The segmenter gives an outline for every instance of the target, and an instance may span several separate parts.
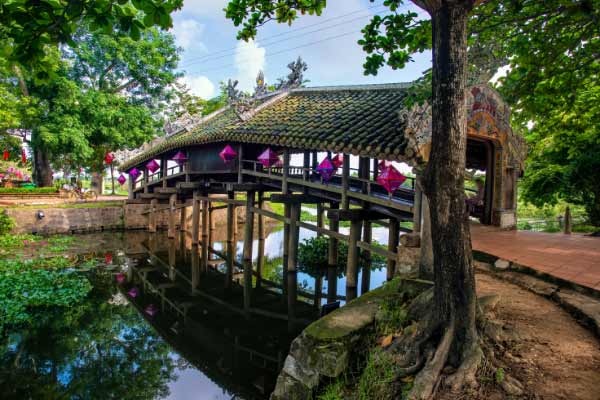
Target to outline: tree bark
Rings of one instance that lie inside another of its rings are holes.
[[[52,172],[49,160],[47,155],[44,151],[40,149],[38,145],[33,144],[33,169],[32,173],[34,182],[37,186],[42,187],[50,187],[53,185],[53,181]]]
[[[441,1],[426,2],[436,3],[434,9],[428,9],[432,17],[433,34],[432,107],[432,151],[424,176],[424,190],[429,202],[432,243],[433,249],[435,322],[441,324],[442,329],[453,327],[455,332],[448,359],[451,364],[458,365],[463,361],[464,354],[477,340],[475,321],[476,315],[476,298],[470,234],[465,204],[464,185],[464,176],[466,157],[467,117],[466,103],[467,53],[467,18],[474,1]]]

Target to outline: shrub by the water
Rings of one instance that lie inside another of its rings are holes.
[[[0,235],[4,235],[8,233],[13,229],[15,225],[15,221],[6,213],[6,210],[0,210]]]

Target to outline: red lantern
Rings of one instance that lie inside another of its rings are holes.
[[[275,152],[269,148],[267,148],[263,153],[258,156],[258,160],[260,161],[263,166],[267,168],[273,166],[279,159],[279,158],[276,152]]]
[[[3,155],[3,160],[6,161],[10,158],[9,157],[10,153],[6,150],[4,150]]]
[[[111,154],[110,152],[105,155],[104,160],[106,164],[110,164],[114,161],[115,157],[112,153]]]
[[[331,161],[332,164],[335,169],[336,169],[342,166],[343,164],[343,154],[339,153],[336,155],[335,155]]]
[[[21,160],[23,164],[26,164],[27,160],[27,158],[26,153],[24,148],[22,148],[21,155]]]
[[[226,145],[224,149],[219,153],[219,157],[226,163],[232,161],[236,158],[238,154],[237,153],[230,145]]]
[[[377,178],[377,182],[383,186],[390,194],[400,187],[407,178],[399,172],[396,168],[390,165],[381,171]]]

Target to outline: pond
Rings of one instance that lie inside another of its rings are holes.
[[[271,226],[265,242],[265,268],[261,288],[254,291],[251,314],[243,310],[242,272],[234,270],[234,285],[229,289],[225,287],[223,262],[212,259],[208,271],[199,271],[199,253],[197,247],[192,247],[189,235],[181,234],[174,240],[167,239],[164,233],[151,234],[140,231],[77,235],[67,252],[77,258],[81,271],[68,270],[64,273],[83,275],[91,284],[91,291],[81,300],[62,307],[34,307],[30,312],[30,322],[16,327],[8,320],[4,319],[5,332],[0,331],[0,391],[3,399],[48,398],[84,399],[261,399],[269,397],[293,339],[305,326],[318,317],[319,311],[314,302],[325,304],[329,283],[326,273],[317,278],[302,270],[297,273],[299,292],[293,321],[288,319],[282,263],[282,227]],[[385,282],[385,269],[378,265],[371,271],[371,289]],[[337,284],[336,298],[344,300],[345,278],[341,272],[330,276]],[[374,238],[385,243],[387,228],[374,228]],[[213,246],[217,251],[224,248],[217,229]],[[301,240],[313,236],[312,232],[300,229]],[[315,286],[321,287],[323,296],[315,295]],[[241,259],[242,243],[238,242],[238,258]],[[259,244],[255,240],[254,255]]]

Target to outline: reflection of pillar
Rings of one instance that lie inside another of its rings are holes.
[[[371,267],[372,258],[371,256],[371,252],[365,249],[361,249],[362,269],[361,294],[367,293],[370,289]],[[364,225],[363,242],[371,244],[372,239],[372,224],[370,220],[365,220]]]
[[[229,203],[227,205],[227,260],[226,265],[225,288],[230,290],[232,282],[233,270],[236,249],[234,239],[234,220],[235,209],[233,204]],[[234,192],[230,191],[228,194],[228,199],[233,200],[235,196]]]
[[[252,262],[253,228],[254,216],[252,210],[254,203],[255,191],[247,191],[246,208],[246,220],[244,228],[244,247],[243,251],[244,281],[244,309],[249,310],[251,303],[252,281]]]
[[[191,280],[192,290],[197,289],[199,284],[200,278],[200,263],[199,250],[197,244],[193,244],[191,250]]]
[[[282,276],[284,284],[282,288],[283,292],[284,298],[287,293],[287,287],[284,283],[288,281],[287,280],[288,271],[287,270],[289,249],[288,245],[289,241],[290,227],[288,223],[284,221],[283,236],[283,243],[282,266],[283,264],[282,272]],[[284,216],[288,219],[290,216],[290,208],[288,203],[284,203]]]
[[[264,217],[262,214],[258,214],[257,218],[258,222],[258,252],[257,256],[256,279],[256,286],[258,289],[261,285],[263,267],[264,267],[265,236]],[[262,210],[264,205],[264,196],[261,190],[258,194],[258,203],[257,208]]]
[[[148,231],[151,232],[156,232],[156,215],[157,199],[152,199],[150,205],[149,215],[148,220]]]
[[[193,195],[192,208],[192,245],[197,246],[199,239],[199,222],[200,212],[199,208],[200,206],[200,202],[198,198],[198,192],[194,191]]]
[[[357,297],[358,263],[359,254],[357,244],[360,239],[362,224],[362,220],[353,220],[351,222],[348,249],[348,255],[346,273],[346,300],[349,301]]]
[[[208,219],[210,203],[208,200],[202,200],[202,224],[201,253],[202,257],[201,266],[203,272],[208,271],[208,257],[209,253],[208,248],[208,243],[209,219]]]
[[[399,240],[399,221],[395,218],[390,218],[389,222],[388,235],[388,251],[396,253]],[[387,270],[386,279],[389,281],[394,277],[396,264],[396,259],[387,258]]]
[[[328,255],[328,302],[336,301],[337,293],[337,275],[338,253],[338,239],[331,237],[329,238]],[[336,219],[329,219],[329,229],[335,232],[339,232],[339,221]],[[331,202],[330,207],[332,209],[338,209],[340,204]]]
[[[169,198],[169,208],[168,231],[168,238],[175,238],[176,224],[176,203],[177,195],[175,194],[171,194]]]
[[[168,255],[169,275],[169,279],[173,281],[175,281],[176,277],[176,258],[177,252],[176,241],[174,240],[169,240],[168,243]]]
[[[295,318],[297,298],[297,269],[298,255],[299,233],[300,203],[293,203],[289,204],[290,214],[289,241],[283,245],[288,247],[288,260],[287,264],[288,278],[288,316],[290,323]]]

